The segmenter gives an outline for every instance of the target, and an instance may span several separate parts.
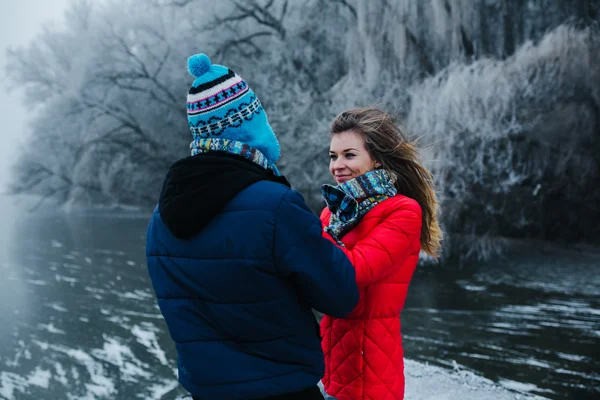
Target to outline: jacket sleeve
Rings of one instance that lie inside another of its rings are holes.
[[[400,204],[392,209],[384,219],[362,239],[358,241],[352,249],[341,248],[352,263],[356,272],[356,280],[359,288],[363,288],[384,278],[394,272],[394,268],[415,251],[414,242],[420,240],[422,221],[421,209],[417,202],[405,204]]]
[[[358,301],[359,296],[355,278],[355,271],[348,259],[340,249],[322,236],[322,228],[319,218],[313,214],[306,205],[302,196],[294,190],[289,190],[283,198],[279,206],[275,219],[274,258],[277,269],[284,276],[291,279],[298,291],[311,307],[325,314],[343,318],[353,310]]]

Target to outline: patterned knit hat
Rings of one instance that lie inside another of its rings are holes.
[[[191,75],[196,78],[188,94],[187,103],[188,123],[195,140],[210,138],[228,139],[242,142],[258,150],[265,155],[270,162],[274,163],[280,158],[280,148],[278,140],[268,122],[267,117],[261,103],[253,91],[241,77],[228,68],[220,65],[213,65],[208,57],[204,54],[195,54],[188,59],[188,69]]]

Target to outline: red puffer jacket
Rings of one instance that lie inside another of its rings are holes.
[[[418,260],[422,219],[421,208],[415,200],[401,195],[397,195],[378,204],[363,217],[359,224],[343,237],[342,241],[346,247],[344,251],[355,267],[360,296],[359,302],[351,314],[342,319],[324,315],[321,324],[322,345],[325,356],[325,374],[323,381],[326,392],[339,400],[396,400],[404,398],[404,365],[399,313],[403,308],[409,285]],[[320,214],[323,225],[328,225],[331,213],[327,208]]]

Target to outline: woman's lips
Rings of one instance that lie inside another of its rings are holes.
[[[341,176],[336,176],[335,178],[338,183],[342,183],[351,179],[351,176],[349,175],[339,175]]]

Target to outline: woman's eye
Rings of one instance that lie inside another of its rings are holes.
[[[351,158],[355,157],[355,154],[349,153],[347,155],[346,153],[346,158]]]
[[[337,156],[332,154],[330,154],[330,159],[333,160],[337,159]]]

